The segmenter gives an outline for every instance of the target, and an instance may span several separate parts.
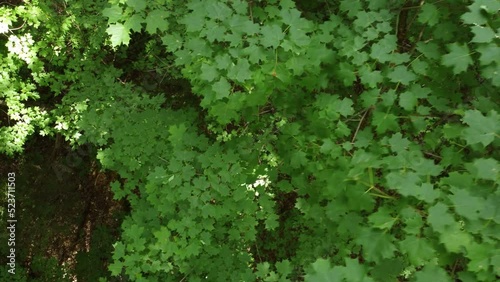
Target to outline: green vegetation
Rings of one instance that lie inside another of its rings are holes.
[[[75,267],[58,268],[58,263],[45,258],[48,282],[72,272],[82,281],[182,281],[419,281],[497,281],[500,277],[500,113],[500,22],[498,1],[482,0],[409,1],[405,0],[267,0],[155,0],[64,1],[34,0],[0,6],[0,152],[10,156],[23,156],[24,145],[38,135],[62,138],[74,148],[88,146],[94,154],[81,159],[87,168],[95,157],[101,170],[113,171],[120,177],[109,183],[115,199],[128,202],[131,211],[123,220],[118,238],[106,226],[95,230],[94,250],[77,256]],[[82,270],[96,268],[97,275]],[[19,272],[20,282],[28,274]]]

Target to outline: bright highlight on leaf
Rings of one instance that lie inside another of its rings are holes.
[[[128,44],[130,40],[129,31],[128,29],[124,27],[124,25],[118,23],[116,24],[112,24],[108,27],[106,31],[111,35],[111,43],[113,47],[115,47],[121,45],[121,44],[128,45]]]

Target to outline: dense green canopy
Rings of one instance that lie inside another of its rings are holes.
[[[486,0],[465,1],[347,0],[308,1],[304,0],[155,0],[66,1],[38,0],[3,2],[0,7],[0,153],[22,156],[25,143],[36,135],[61,136],[74,147],[91,145],[102,168],[116,173],[120,177],[110,185],[116,199],[125,199],[131,206],[130,214],[124,219],[119,239],[113,245],[112,262],[100,281],[120,281],[126,277],[133,281],[404,281],[497,281],[500,277],[500,163],[500,91],[499,2]]]

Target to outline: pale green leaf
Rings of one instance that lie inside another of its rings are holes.
[[[106,30],[109,35],[111,35],[111,43],[113,47],[123,44],[127,46],[130,40],[129,30],[128,29],[124,27],[124,25],[118,23],[116,24],[111,24]]]

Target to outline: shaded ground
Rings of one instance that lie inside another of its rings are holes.
[[[30,281],[62,281],[62,272],[59,266],[64,265],[71,280],[86,281],[97,281],[100,276],[108,276],[107,266],[110,260],[113,242],[118,238],[120,225],[125,212],[125,203],[115,201],[109,188],[109,183],[117,179],[116,173],[101,172],[94,158],[96,151],[89,147],[83,147],[73,151],[65,144],[47,138],[35,137],[27,144],[25,154],[17,158],[8,158],[0,155],[0,172],[3,178],[0,182],[4,188],[7,172],[16,172],[16,215],[18,222],[16,230],[17,261],[25,268]],[[2,242],[2,251],[6,244]],[[6,222],[5,216],[2,225]]]

